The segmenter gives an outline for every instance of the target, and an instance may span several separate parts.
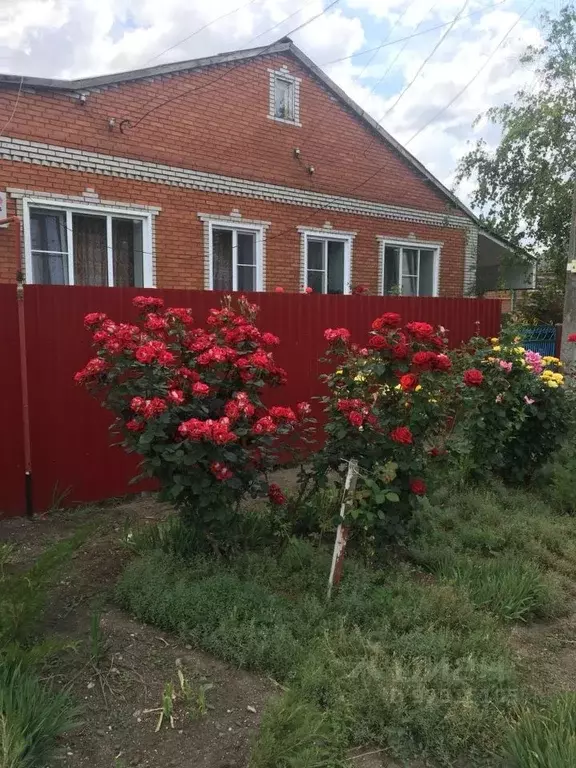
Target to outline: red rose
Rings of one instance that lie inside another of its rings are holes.
[[[294,412],[292,408],[280,406],[273,406],[269,409],[269,413],[272,418],[280,420],[284,420],[290,422],[294,422],[297,420]]]
[[[281,489],[278,485],[273,483],[269,485],[268,494],[270,500],[273,504],[280,505],[284,504],[286,502],[286,498]]]
[[[351,424],[356,427],[362,427],[364,420],[364,418],[361,412],[357,411],[351,411],[348,415],[348,419]]]
[[[413,444],[413,436],[410,429],[404,426],[402,426],[394,429],[390,434],[390,438],[395,442],[403,444]]]
[[[168,393],[167,399],[174,403],[178,405],[182,404],[184,401],[184,395],[182,391],[177,389],[171,389]]]
[[[567,339],[568,342],[575,343],[576,341],[576,333],[573,333],[569,335]]]
[[[126,422],[126,428],[130,431],[136,432],[144,430],[144,422],[140,422],[135,419],[132,419]]]
[[[324,336],[327,341],[331,343],[340,340],[346,343],[350,340],[351,335],[349,330],[345,328],[339,328],[335,329],[329,328],[324,331]]]
[[[415,374],[409,373],[400,377],[399,381],[400,385],[404,391],[410,391],[415,389],[418,384],[419,379]]]
[[[275,290],[276,293],[284,293],[285,291],[285,289],[281,286],[276,286],[274,290]]]
[[[154,297],[150,297],[138,296],[133,299],[132,303],[135,308],[142,310],[153,311],[161,308],[165,305],[163,299]]]
[[[419,479],[414,479],[410,481],[410,491],[416,495],[422,496],[426,494],[426,485],[423,480]]]
[[[262,342],[267,345],[277,345],[280,343],[280,339],[272,333],[266,332],[262,336]]]
[[[89,330],[101,324],[107,317],[104,313],[95,312],[89,313],[84,317],[84,327]]]
[[[297,404],[297,409],[298,415],[302,418],[307,415],[311,412],[311,407],[310,403],[306,402],[301,402]]]
[[[225,406],[224,409],[225,414],[231,421],[235,421],[239,418],[240,414],[240,407],[236,402],[232,401],[228,401]]]
[[[422,322],[414,322],[406,324],[406,330],[413,335],[416,339],[426,340],[432,336],[434,328],[430,324]]]
[[[355,295],[362,295],[368,293],[368,287],[365,285],[360,285],[362,284],[355,286],[352,292]]]
[[[232,471],[224,464],[220,462],[215,461],[211,463],[210,470],[218,480],[223,481],[230,479],[233,475]]]
[[[476,387],[481,385],[483,381],[483,375],[481,371],[477,369],[469,369],[464,372],[463,379],[466,386],[472,387]]]
[[[436,356],[434,352],[423,351],[419,351],[414,354],[412,358],[412,363],[420,368],[429,369],[433,366]]]
[[[409,352],[408,347],[404,344],[397,344],[391,348],[392,354],[395,359],[404,359],[408,356]]]
[[[373,330],[380,330],[385,327],[392,328],[398,328],[401,324],[401,317],[399,314],[391,312],[387,312],[373,321],[372,326]]]
[[[197,382],[192,386],[192,391],[195,395],[199,397],[203,397],[209,394],[210,390],[209,386],[202,382]]]
[[[438,354],[435,358],[433,365],[433,369],[440,371],[447,371],[451,369],[452,363],[449,357],[445,354]]]
[[[370,348],[379,350],[389,346],[386,338],[378,334],[373,334],[370,338],[368,344]]]

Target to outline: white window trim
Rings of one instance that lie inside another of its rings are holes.
[[[321,239],[326,241],[331,240],[344,242],[344,287],[343,295],[351,295],[351,274],[353,242],[356,232],[346,232],[327,229],[311,229],[303,227],[298,227],[301,237],[301,271],[302,291],[308,286],[307,279],[308,266],[307,261],[309,239],[316,240]],[[324,282],[327,280],[327,270],[325,270],[326,276]]]
[[[298,127],[302,127],[300,120],[300,89],[301,79],[290,74],[287,68],[282,68],[278,70],[269,69],[269,101],[268,118],[278,122]],[[275,114],[275,84],[277,78],[293,83],[294,109],[294,119],[279,118]]]
[[[41,197],[27,197],[22,200],[23,209],[25,273],[27,277],[27,282],[33,283],[33,270],[31,240],[30,208],[54,209],[65,212],[66,216],[68,251],[68,285],[74,285],[74,260],[72,230],[72,217],[74,213],[86,213],[106,217],[107,237],[107,253],[109,286],[114,286],[113,277],[113,256],[111,232],[112,226],[112,218],[120,218],[142,221],[142,266],[143,288],[154,288],[152,225],[152,213],[144,212],[140,209],[118,208],[92,203],[74,203]]]
[[[385,250],[387,246],[431,250],[434,252],[433,282],[433,290],[432,297],[438,297],[439,293],[439,279],[442,244],[442,242],[430,242],[419,240],[404,239],[382,236],[377,236],[377,240],[379,244],[379,276],[378,287],[379,295],[384,295],[384,268]],[[402,282],[400,274],[400,291],[399,295],[402,295]],[[418,282],[420,279],[420,274],[418,274]],[[400,263],[400,272],[401,274],[401,261]]]
[[[238,264],[237,259],[237,234],[244,232],[255,235],[256,284],[255,291],[260,292],[264,290],[265,237],[269,222],[244,221],[239,217],[231,217],[215,218],[211,216],[199,214],[199,218],[203,221],[206,228],[205,233],[205,238],[207,277],[205,284],[208,290],[214,290],[213,283],[213,229],[220,229],[231,230],[233,234],[232,267],[233,291],[238,290],[237,285],[238,276],[237,271]]]

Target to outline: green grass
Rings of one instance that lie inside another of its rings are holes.
[[[347,747],[370,744],[402,759],[424,759],[431,765],[499,765],[513,715],[529,701],[506,641],[509,622],[547,618],[562,613],[566,587],[576,578],[576,527],[571,519],[551,511],[542,495],[510,490],[496,484],[490,488],[440,492],[421,516],[419,529],[407,546],[405,559],[384,560],[379,568],[366,568],[349,552],[341,585],[330,604],[325,597],[331,551],[292,537],[283,548],[241,553],[228,562],[199,556],[182,559],[182,549],[172,547],[168,529],[159,536],[151,531],[116,589],[120,603],[142,620],[178,634],[188,641],[238,666],[260,671],[289,686],[290,692],[273,705],[264,719],[250,768],[339,766]],[[319,727],[328,729],[329,744],[314,735]]]
[[[530,709],[523,712],[508,736],[506,748],[510,768],[573,768],[576,764],[576,693],[565,693],[548,702],[540,711]]]

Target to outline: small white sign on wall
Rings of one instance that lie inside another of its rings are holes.
[[[7,208],[7,195],[5,191],[0,191],[0,221],[8,217]],[[9,225],[3,225],[5,227]]]

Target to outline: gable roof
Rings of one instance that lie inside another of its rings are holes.
[[[484,230],[486,229],[475,214],[466,206],[446,187],[416,158],[326,75],[326,73],[295,45],[290,38],[286,37],[270,45],[249,49],[239,50],[181,62],[172,63],[107,75],[69,80],[29,77],[23,77],[16,75],[0,74],[0,85],[15,85],[21,88],[25,86],[48,90],[74,92],[82,91],[155,77],[188,72],[216,65],[229,64],[280,53],[288,53],[292,55],[326,87],[336,98],[388,144],[456,208]]]

